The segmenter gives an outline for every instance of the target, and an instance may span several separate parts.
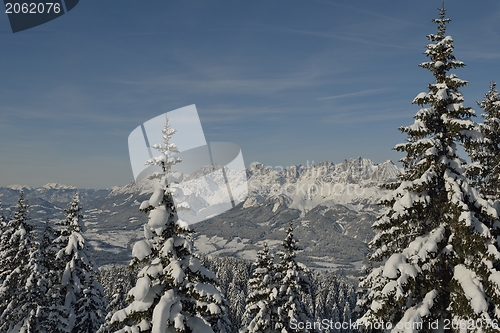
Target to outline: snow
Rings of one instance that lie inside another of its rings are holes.
[[[418,328],[418,324],[422,323],[424,317],[429,315],[434,304],[434,300],[439,293],[435,290],[430,290],[425,296],[422,302],[418,304],[407,309],[403,317],[392,331],[393,333],[400,332],[411,333],[415,333],[419,332]]]
[[[204,283],[197,283],[195,287],[196,292],[201,296],[211,296],[216,302],[220,302],[222,299],[219,293],[213,285]]]
[[[120,310],[113,314],[111,319],[111,323],[117,322],[121,322],[127,318],[131,314],[137,312],[141,312],[145,311],[149,309],[153,303],[155,298],[156,298],[158,293],[161,292],[162,286],[157,285],[152,287],[151,287],[145,297],[141,300],[137,300],[135,301],[124,309]]]
[[[66,255],[70,255],[73,253],[78,253],[79,250],[83,248],[84,240],[84,238],[79,233],[75,232],[68,237],[68,243],[65,249],[65,251]]]
[[[148,223],[151,228],[156,230],[165,227],[165,224],[168,219],[170,213],[166,210],[165,206],[159,206],[161,207],[157,207],[149,213],[149,218]]]
[[[158,304],[154,309],[152,317],[152,333],[165,333],[170,321],[175,321],[176,325],[175,324],[176,328],[184,330],[182,320],[175,320],[177,316],[181,316],[179,307],[175,309],[174,316],[171,316],[171,309],[174,304],[180,300],[173,290],[168,290],[161,298]]]
[[[422,236],[416,237],[414,241],[410,243],[407,249],[405,249],[403,253],[408,257],[412,257],[416,260],[427,260],[428,254],[434,252],[438,249],[437,244],[444,238],[445,226],[441,225],[430,233]]]
[[[147,200],[143,201],[140,205],[139,210],[143,210],[149,207],[150,205],[149,200]]]
[[[402,264],[406,263],[406,259],[404,255],[403,254],[395,253],[388,259],[384,266],[383,275],[389,278],[394,279],[398,277],[398,272],[399,268]]]
[[[164,243],[161,249],[161,253],[165,256],[167,256],[172,253],[174,252],[174,242],[173,238],[168,238]]]
[[[73,186],[69,186],[57,183],[48,183],[43,186],[40,188],[47,189],[55,189],[60,190],[71,189],[75,189],[77,188]]]
[[[171,172],[168,176],[168,181],[171,183],[181,183],[184,178],[185,175],[182,173],[178,171],[173,171],[175,172]]]
[[[137,280],[136,285],[129,293],[129,295],[133,295],[136,300],[140,300],[144,299],[147,295],[150,289],[151,281],[149,277],[147,276],[143,276]]]
[[[418,94],[414,99],[412,103],[415,104],[417,104],[419,99],[420,100],[426,98],[427,98],[428,94],[426,92],[422,92]]]
[[[179,261],[175,260],[172,260],[166,268],[166,270],[173,279],[173,284],[177,285],[181,284],[185,277],[185,274],[181,265]]]
[[[153,238],[153,233],[149,226],[150,225],[145,224],[143,227],[144,234],[144,238],[146,239],[150,239]]]
[[[132,256],[136,258],[140,261],[141,261],[145,258],[151,254],[151,247],[149,243],[145,240],[142,240],[135,243],[132,252]]]
[[[214,333],[213,331],[208,324],[204,322],[201,318],[195,317],[190,317],[187,321],[187,326],[192,329],[192,333]]]
[[[498,287],[495,289],[499,290],[500,288],[500,272],[495,270],[493,270],[488,279],[490,281],[494,283]]]
[[[35,188],[31,187],[22,185],[15,184],[5,187],[16,191],[27,190],[32,190]]]
[[[154,207],[155,207],[159,206],[161,201],[162,201],[164,193],[162,188],[157,188],[154,192],[149,200],[149,204]]]
[[[192,257],[191,257],[189,261],[189,268],[193,273],[197,272],[200,268],[201,267],[201,263],[199,259]]]
[[[474,313],[479,314],[488,310],[488,304],[485,298],[484,290],[481,282],[477,276],[474,272],[468,269],[463,265],[457,265],[454,270],[454,274],[453,276],[460,284],[464,292],[464,294],[469,301]]]

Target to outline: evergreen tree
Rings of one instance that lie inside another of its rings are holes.
[[[218,279],[220,288],[227,291],[226,295],[229,305],[229,321],[231,322],[235,333],[242,325],[242,318],[245,311],[245,300],[247,296],[247,284],[251,276],[251,271],[252,263],[250,263],[246,260],[233,257],[215,257],[208,259],[205,255],[202,259],[202,264],[215,273]]]
[[[113,314],[120,309],[124,308],[128,305],[127,298],[128,298],[125,292],[124,285],[124,281],[121,277],[115,280],[114,288],[114,292],[106,309],[107,314],[106,319],[102,326],[98,329],[97,333],[110,333],[115,331],[110,322]]]
[[[26,315],[20,328],[19,332],[29,333],[33,332],[52,332],[44,329],[44,321],[49,317],[48,308],[50,307],[51,301],[47,296],[51,283],[47,264],[47,260],[43,246],[43,238],[40,240],[35,240],[36,235],[33,235],[33,244],[27,266],[27,280],[24,286],[20,286],[20,298],[22,301],[21,311]]]
[[[255,262],[252,277],[248,282],[248,295],[246,301],[245,313],[243,315],[242,323],[243,327],[239,333],[264,333],[275,332],[275,328],[278,320],[275,309],[276,299],[278,293],[278,289],[276,277],[276,270],[273,258],[266,243],[263,250],[259,251]]]
[[[45,299],[47,303],[43,306],[39,321],[40,325],[39,332],[49,333],[70,332],[68,325],[68,312],[62,301],[60,281],[64,267],[59,260],[54,260],[59,249],[58,243],[55,243],[56,233],[47,219],[41,238],[42,265],[45,269],[46,273],[46,286],[47,290],[45,295]]]
[[[4,228],[6,227],[7,221],[6,217],[5,217],[1,201],[0,199],[0,233],[3,232]]]
[[[19,197],[15,211],[12,217],[7,223],[0,237],[0,331],[6,332],[19,327],[23,324],[25,317],[24,307],[25,286],[28,275],[27,267],[32,249],[32,242],[30,236],[31,228],[28,223],[28,205],[24,198],[24,192],[20,191]]]
[[[301,293],[310,293],[310,282],[306,274],[306,270],[305,266],[296,262],[296,253],[299,248],[296,240],[293,235],[293,223],[291,221],[282,245],[284,251],[278,253],[281,260],[277,267],[278,278],[280,282],[276,301],[277,321],[275,327],[279,329],[279,332],[315,332],[315,329],[293,329],[295,323],[312,323],[313,319],[309,308],[303,301],[301,297]]]
[[[96,277],[98,273],[95,265],[91,257],[89,248],[82,234],[85,230],[78,194],[75,194],[66,211],[66,217],[61,226],[58,237],[53,241],[59,246],[59,250],[56,255],[56,259],[59,263],[59,269],[63,268],[60,278],[60,300],[58,305],[63,305],[67,313],[60,313],[67,316],[67,326],[63,328],[57,328],[63,331],[85,333],[95,333],[104,321],[106,303],[101,285],[97,282]],[[64,321],[63,317],[59,320]]]
[[[478,140],[473,140],[468,152],[473,163],[469,170],[476,185],[485,197],[492,200],[500,200],[500,97],[495,82],[491,82],[489,90],[482,101],[477,104],[485,111],[481,116],[484,118],[484,123],[479,124],[479,130],[482,135]]]
[[[472,109],[463,106],[463,97],[458,89],[468,84],[448,71],[465,66],[453,56],[453,39],[445,35],[448,19],[443,5],[438,19],[432,21],[438,25],[438,33],[427,36],[430,42],[425,53],[431,59],[419,65],[431,71],[436,81],[428,86],[429,92],[419,94],[412,102],[422,107],[415,116],[414,124],[399,129],[408,135],[407,142],[396,146],[396,150],[407,153],[402,160],[405,170],[398,183],[393,186],[394,191],[382,203],[388,207],[374,224],[377,234],[370,243],[372,268],[360,285],[365,291],[360,303],[362,316],[357,322],[367,329],[380,327],[381,322],[394,328],[393,332],[398,332],[410,327],[412,331],[430,331],[436,323],[440,330],[464,320],[483,320],[483,330],[488,331],[486,322],[498,318],[500,299],[500,281],[498,244],[495,239],[497,213],[469,183],[465,173],[465,163],[457,154],[456,143],[471,140],[468,136],[477,126],[469,119],[474,113]],[[479,325],[472,325],[471,331],[480,331]]]
[[[126,296],[126,291],[131,289],[135,284],[138,270],[133,270],[131,266],[127,265],[119,265],[115,264],[115,265],[104,267],[100,269],[99,280],[105,292],[105,298],[110,300],[114,298],[119,289],[123,289],[122,293],[123,292]],[[113,308],[113,313],[117,310],[123,308],[124,306]],[[118,280],[121,282],[117,285]]]
[[[129,293],[133,298],[131,304],[113,315],[111,320],[117,327],[121,323],[127,325],[118,332],[158,332],[193,333],[228,332],[227,323],[223,321],[224,301],[223,296],[214,286],[216,279],[214,274],[201,265],[200,261],[193,253],[192,232],[187,224],[179,220],[167,179],[172,165],[179,163],[180,159],[172,156],[177,150],[175,145],[170,140],[175,131],[169,127],[168,118],[163,131],[164,143],[151,146],[160,152],[160,156],[150,159],[147,164],[160,166],[162,171],[152,175],[151,179],[158,179],[160,184],[149,200],[142,203],[140,209],[149,213],[148,223],[144,227],[145,240],[139,241],[134,245],[132,253],[135,259],[135,264],[141,262],[146,265],[139,273],[136,285]]]

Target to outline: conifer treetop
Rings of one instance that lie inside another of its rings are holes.
[[[16,208],[17,208],[13,215],[12,221],[17,224],[21,222],[23,222],[23,223],[28,220],[28,205],[24,197],[24,191],[20,189],[19,196]]]
[[[297,245],[297,241],[294,237],[293,232],[294,228],[293,227],[293,222],[290,222],[285,238],[282,243],[282,245],[287,255],[295,256],[296,251],[300,249]]]
[[[463,62],[456,59],[453,53],[453,39],[449,36],[445,36],[446,24],[451,21],[445,17],[445,10],[443,6],[440,10],[439,18],[432,21],[438,25],[438,33],[426,36],[432,42],[427,45],[424,53],[431,61],[421,63],[420,66],[429,70],[435,78],[435,83],[428,85],[429,92],[420,92],[414,99],[412,103],[422,107],[414,117],[415,121],[412,125],[400,127],[400,130],[408,135],[407,143],[396,145],[395,150],[406,152],[407,154],[401,161],[407,172],[403,179],[420,177],[430,162],[449,165],[451,159],[459,174],[461,173],[465,162],[456,155],[456,141],[466,143],[474,139],[478,136],[476,124],[470,118],[475,116],[475,112],[472,108],[463,106],[464,98],[459,88],[469,84],[448,71],[465,66]],[[420,167],[412,169],[412,165],[420,165]]]
[[[446,36],[446,25],[452,21],[448,18],[445,18],[446,11],[443,2],[443,6],[440,10],[439,18],[431,20],[438,25],[438,30],[437,34],[431,34],[426,37],[432,43],[427,45],[427,50],[423,53],[430,58],[430,61],[421,63],[420,66],[430,70],[436,78],[436,83],[445,83],[446,79],[446,73],[451,69],[466,66],[463,62],[456,59],[453,54],[454,47],[453,40],[450,36]],[[463,86],[468,83],[465,81],[457,81],[454,85],[459,84],[459,86]]]
[[[80,233],[86,231],[86,228],[83,222],[83,216],[81,213],[82,208],[80,204],[79,194],[75,193],[73,197],[71,202],[70,202],[65,210],[66,216],[65,224],[69,226],[69,230]]]
[[[150,147],[160,152],[160,155],[152,158],[147,161],[145,165],[154,165],[158,166],[162,169],[163,173],[155,173],[148,178],[153,179],[158,178],[162,178],[166,177],[169,173],[172,166],[181,162],[183,160],[179,157],[171,156],[179,153],[176,144],[171,142],[171,138],[176,132],[176,130],[170,127],[168,117],[166,117],[165,126],[162,130],[163,136],[163,144],[157,143]]]

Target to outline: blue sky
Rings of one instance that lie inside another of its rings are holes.
[[[159,114],[196,103],[207,140],[232,142],[241,146],[246,164],[257,161],[273,167],[324,161],[336,162],[359,156],[373,159],[377,163],[390,159],[397,161],[402,155],[390,149],[406,139],[396,128],[410,124],[418,108],[410,103],[432,80],[431,73],[417,66],[425,60],[426,35],[437,31],[431,20],[437,16],[441,1],[317,1],[313,0],[225,1],[172,1],[86,0],[58,20],[12,35],[6,14],[0,13],[0,157],[0,186],[15,184],[40,186],[51,181],[86,188],[103,188],[130,183],[133,179],[128,154],[127,137],[135,127]],[[466,105],[476,108],[476,101],[481,100],[491,80],[500,80],[500,4],[496,1],[447,1],[447,15],[452,19],[447,32],[455,39],[455,56],[468,65],[455,73],[471,83],[463,91]]]

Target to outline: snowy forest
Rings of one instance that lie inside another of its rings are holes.
[[[92,257],[92,248],[84,239],[85,223],[79,198],[77,193],[65,211],[65,219],[53,225],[47,220],[43,228],[35,228],[29,221],[29,206],[21,190],[16,209],[9,218],[0,213],[0,332],[38,332],[107,333],[112,332],[193,333],[378,332],[499,332],[500,301],[500,96],[493,81],[479,105],[483,122],[475,122],[475,110],[464,105],[464,97],[459,90],[469,83],[451,72],[466,65],[455,58],[453,40],[446,32],[449,21],[443,5],[436,20],[437,33],[429,35],[425,53],[428,60],[419,66],[431,72],[433,79],[424,92],[418,93],[412,103],[420,108],[415,115],[413,125],[399,127],[408,139],[394,148],[403,154],[401,161],[404,171],[397,182],[386,184],[390,194],[379,200],[385,208],[373,225],[376,235],[369,244],[370,252],[358,282],[335,273],[309,269],[298,261],[296,255],[302,249],[291,222],[285,234],[279,252],[273,253],[265,244],[253,262],[231,257],[207,257],[196,251],[193,240],[194,228],[179,219],[167,177],[173,165],[183,162],[176,155],[175,132],[166,119],[162,142],[152,146],[159,155],[146,162],[162,169],[149,177],[159,184],[151,197],[140,204],[139,210],[146,215],[142,239],[133,245],[131,265],[106,266],[98,270]],[[459,146],[468,156],[459,157]]]

